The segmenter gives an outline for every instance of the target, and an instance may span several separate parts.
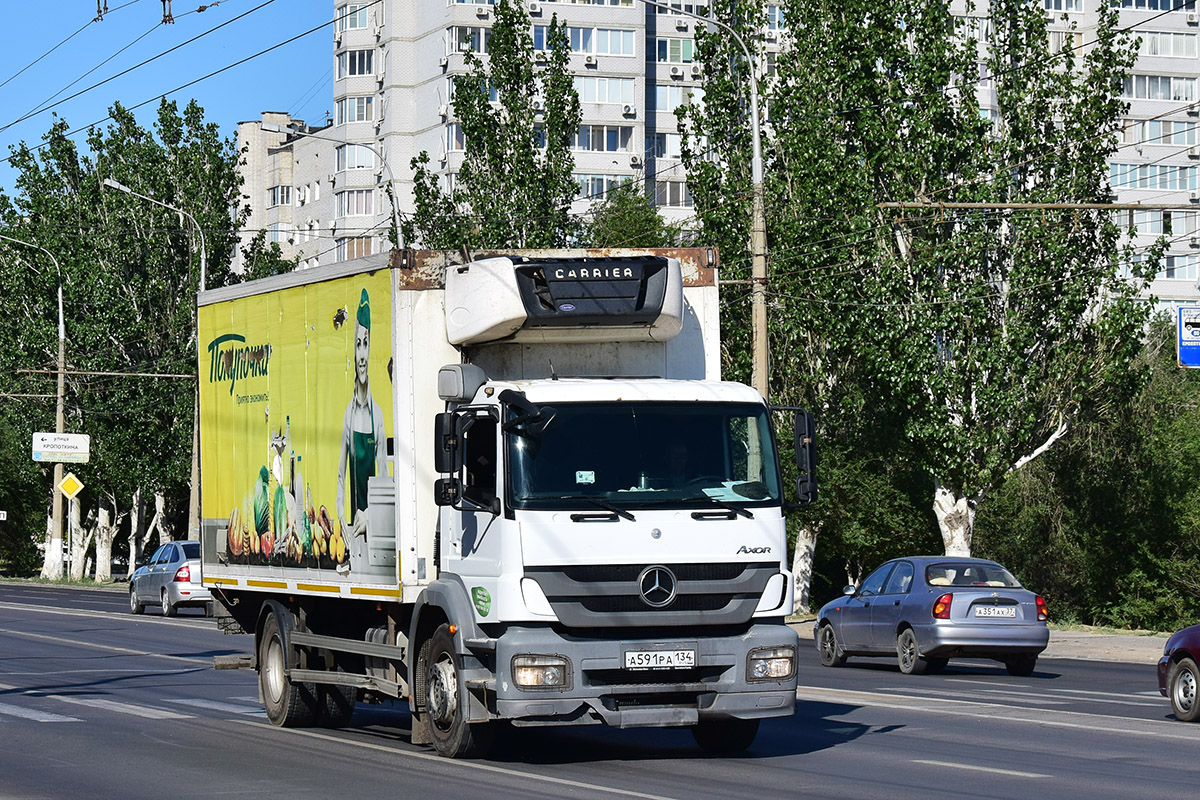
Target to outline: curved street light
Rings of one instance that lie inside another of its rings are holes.
[[[48,256],[55,265],[57,278],[58,336],[57,384],[56,405],[56,434],[65,433],[64,405],[65,385],[65,327],[63,311],[62,277],[59,263],[50,251],[35,244],[0,234],[0,239],[40,250]],[[52,522],[52,536],[48,548],[42,574],[43,578],[61,578],[62,571],[62,491],[59,487],[63,479],[63,462],[56,462],[54,468],[54,476]],[[48,571],[47,569],[53,562],[54,566]],[[50,554],[53,549],[53,560]]]
[[[206,245],[203,230],[194,217],[185,210],[158,200],[152,197],[139,193],[107,176],[103,181],[103,185],[107,188],[111,188],[139,198],[176,212],[187,218],[196,229],[200,242],[200,270],[198,291],[203,292],[206,287]]]

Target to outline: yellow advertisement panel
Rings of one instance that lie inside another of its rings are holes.
[[[316,570],[324,578],[379,581],[395,580],[394,530],[368,513],[371,492],[390,492],[387,441],[393,430],[390,375],[391,311],[390,276],[382,270],[199,307],[199,351],[202,511],[206,522],[220,520],[225,531],[216,548],[219,563],[271,566],[286,570]]]

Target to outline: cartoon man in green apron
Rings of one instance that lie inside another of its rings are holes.
[[[370,477],[387,475],[384,418],[381,407],[374,400],[369,390],[368,369],[370,350],[370,308],[368,292],[363,288],[356,316],[354,348],[355,384],[353,397],[346,410],[342,434],[337,490],[338,514],[349,545],[350,536],[366,536],[367,484]],[[346,503],[347,464],[349,468],[350,503]]]

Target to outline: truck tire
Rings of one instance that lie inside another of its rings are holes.
[[[735,753],[748,749],[756,737],[760,721],[756,719],[742,719],[733,718],[718,720],[704,720],[690,728],[696,743],[705,751],[715,753]]]
[[[466,717],[468,699],[460,689],[458,660],[448,625],[443,623],[431,636],[429,656],[426,662],[425,690],[426,698],[424,713],[428,716],[432,742],[439,755],[450,758],[470,758],[486,756],[493,741],[493,727],[488,723],[468,724]]]
[[[317,684],[317,720],[322,727],[339,728],[348,726],[354,712],[357,692],[354,688],[341,685],[325,684]]]
[[[312,724],[317,708],[316,698],[312,687],[305,684],[293,684],[287,675],[286,645],[276,613],[267,614],[259,644],[259,677],[260,691],[267,716],[272,724],[281,727],[304,727]]]

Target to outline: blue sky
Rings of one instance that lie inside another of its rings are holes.
[[[96,22],[96,0],[60,0],[56,1],[0,0],[4,9],[0,31],[0,158],[8,158],[10,146],[22,140],[31,146],[39,144],[57,114],[79,130],[105,119],[108,107],[116,100],[129,107],[144,103],[135,113],[144,125],[151,125],[162,94],[182,107],[193,98],[205,109],[205,118],[218,124],[225,135],[233,138],[238,121],[257,119],[262,111],[285,111],[310,122],[320,122],[332,107],[332,24],[335,0],[171,0],[174,24],[163,24],[163,0],[106,0],[109,12]],[[181,90],[173,90],[320,26],[319,30]],[[88,88],[225,23],[229,24],[97,88]],[[12,194],[16,176],[5,160],[0,163],[0,189]],[[51,107],[17,122],[43,105]],[[83,142],[83,130],[73,138]]]

